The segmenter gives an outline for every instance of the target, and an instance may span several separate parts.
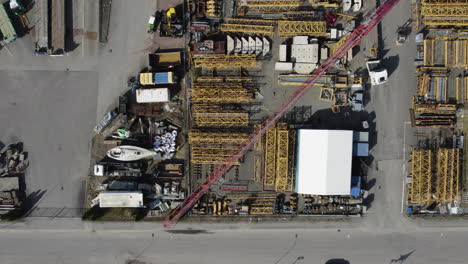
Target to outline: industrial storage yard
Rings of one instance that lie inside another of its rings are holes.
[[[404,19],[392,34],[376,24],[399,2],[389,0],[378,5],[373,1],[225,1],[202,0],[186,3],[175,1],[146,5],[146,24],[139,26],[137,35],[144,38],[128,40],[142,43],[130,55],[118,42],[128,38],[115,30],[123,25],[116,17],[125,9],[123,4],[106,1],[93,5],[84,1],[36,1],[28,4],[18,1],[6,1],[0,9],[3,51],[15,55],[26,50],[57,72],[51,79],[64,75],[76,93],[81,79],[87,81],[80,98],[91,107],[74,106],[75,100],[69,102],[72,109],[89,109],[78,118],[74,134],[81,125],[90,127],[92,111],[98,111],[95,128],[79,135],[81,154],[89,144],[90,160],[88,169],[82,153],[73,168],[60,169],[60,173],[74,172],[73,182],[67,182],[65,187],[81,186],[62,206],[57,198],[65,195],[63,180],[51,168],[54,162],[49,159],[47,168],[32,167],[36,171],[62,182],[50,189],[38,179],[25,177],[27,189],[36,186],[49,190],[28,203],[27,215],[40,217],[81,216],[88,220],[163,220],[165,228],[171,228],[185,215],[189,221],[315,221],[319,219],[348,220],[354,216],[366,216],[379,202],[381,206],[387,202],[376,196],[397,192],[387,203],[412,217],[445,216],[461,217],[466,214],[468,199],[464,161],[464,104],[468,97],[468,78],[463,74],[467,64],[466,16],[467,2],[452,0],[450,7],[442,7],[444,1],[429,0],[411,1],[411,13],[399,15]],[[20,86],[24,76],[37,76],[41,63],[33,63],[24,74],[4,74],[10,87]],[[403,159],[403,176],[395,180],[385,179],[382,174],[400,173],[396,160]],[[72,60],[84,57],[99,66],[89,67],[86,62],[78,63]],[[395,76],[403,71],[408,79],[400,80]],[[5,139],[16,139],[11,129]],[[49,205],[40,206],[43,194]],[[127,60],[132,64],[129,70],[122,66]],[[64,61],[62,68],[50,60]],[[65,139],[71,149],[74,139]],[[13,62],[10,69],[23,67]],[[32,138],[42,133],[26,134]],[[398,105],[389,105],[390,98]]]
[[[467,0],[190,0],[98,0],[2,0],[0,4],[0,234],[2,259],[8,263],[311,263],[339,264],[362,263],[466,263],[466,237],[468,202],[465,132],[467,128],[465,109],[468,93]]]

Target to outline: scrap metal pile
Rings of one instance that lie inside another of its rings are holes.
[[[24,177],[25,171],[29,164],[28,155],[23,149],[23,143],[19,142],[4,146],[0,141],[0,214],[4,214],[20,208],[22,203],[24,190],[20,185],[20,177]]]

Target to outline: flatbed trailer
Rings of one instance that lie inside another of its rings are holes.
[[[63,55],[65,52],[65,0],[51,0],[51,4],[50,8],[51,16],[50,15],[51,21],[49,21],[51,26],[51,30],[50,34],[51,38],[50,42],[51,46],[51,53],[54,55]]]
[[[10,43],[16,40],[17,34],[6,11],[4,4],[0,4],[0,29],[2,36],[0,43],[3,45]]]

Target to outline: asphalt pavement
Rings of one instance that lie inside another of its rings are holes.
[[[279,229],[261,230],[239,229],[231,230],[183,230],[168,232],[157,230],[108,230],[90,229],[85,231],[81,230],[62,230],[48,231],[38,230],[13,232],[2,230],[0,235],[2,263],[10,264],[17,263],[97,263],[102,264],[109,263],[170,264],[226,263],[287,264],[295,263],[324,264],[331,259],[344,259],[349,262],[339,262],[334,264],[385,264],[394,263],[417,264],[437,264],[442,263],[459,264],[466,263],[467,256],[466,245],[467,234],[466,229],[424,230],[397,232],[387,232],[379,230],[350,230],[346,229],[320,230],[285,230]]]
[[[66,220],[32,219],[0,225],[0,253],[3,263],[261,263],[325,263],[330,259],[347,259],[351,264],[402,263],[449,263],[467,263],[466,241],[468,234],[465,227],[437,227],[438,222],[430,222],[431,227],[422,227],[401,215],[404,168],[404,127],[409,118],[408,113],[409,101],[415,89],[413,58],[415,49],[413,35],[403,47],[395,47],[394,36],[397,27],[405,22],[409,15],[409,1],[401,1],[398,5],[384,20],[382,31],[386,52],[384,62],[391,72],[389,81],[385,86],[372,88],[370,101],[366,110],[375,112],[377,144],[371,151],[374,160],[368,174],[377,181],[371,190],[375,198],[367,215],[362,219],[356,219],[349,223],[320,223],[307,225],[290,223],[284,225],[252,224],[225,225],[180,223],[173,232],[163,232],[159,223],[88,223],[72,219]],[[89,142],[92,125],[116,102],[117,96],[127,89],[125,85],[127,78],[146,65],[148,46],[146,31],[147,18],[156,6],[154,0],[126,1],[114,1],[108,45],[100,47],[86,44],[83,57],[76,55],[59,58],[33,56],[26,38],[19,40],[7,50],[0,50],[0,78],[2,85],[0,100],[0,140],[22,140],[31,154],[28,175],[28,192],[41,194],[36,204],[43,207],[58,207],[77,206],[81,199],[83,174],[88,168]]]

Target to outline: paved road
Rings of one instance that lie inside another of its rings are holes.
[[[0,236],[2,263],[48,263],[110,263],[114,264],[136,259],[141,262],[132,263],[162,264],[167,263],[181,264],[214,263],[246,263],[267,264],[299,263],[322,264],[332,258],[345,258],[352,264],[390,264],[392,259],[398,259],[403,255],[406,264],[436,264],[445,263],[456,264],[467,263],[466,242],[468,235],[467,230],[407,230],[403,232],[384,232],[376,230],[361,231],[357,230],[289,230],[274,229],[270,230],[189,230],[170,233],[157,230],[96,230],[69,230],[14,232],[2,231]]]
[[[373,228],[398,228],[408,224],[405,218],[401,215],[402,205],[403,179],[404,175],[403,168],[403,152],[404,128],[405,122],[409,121],[409,113],[410,101],[415,92],[416,83],[414,61],[415,49],[414,32],[405,45],[396,48],[395,41],[397,27],[405,23],[410,16],[410,1],[401,1],[385,18],[382,23],[383,57],[382,62],[390,72],[389,80],[385,85],[378,87],[373,87],[371,91],[371,100],[366,109],[370,112],[375,112],[376,132],[376,145],[371,151],[374,161],[369,171],[369,178],[375,179],[375,184],[371,191],[374,195],[375,199],[364,224]]]

